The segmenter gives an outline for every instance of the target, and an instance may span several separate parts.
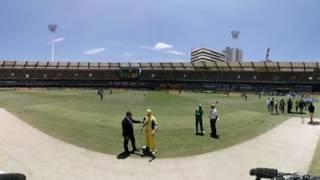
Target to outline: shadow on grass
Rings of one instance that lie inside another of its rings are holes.
[[[287,114],[300,114],[304,115],[308,113],[304,112],[301,112],[303,113],[297,112],[292,112]]]
[[[131,155],[136,155],[141,157],[142,158],[151,158],[147,161],[150,162],[151,162],[156,159],[156,156],[151,153],[152,152],[147,151],[144,149],[138,149],[137,151],[129,152],[121,152],[121,153],[117,155],[117,159],[126,159]]]
[[[295,115],[299,114],[300,115],[304,115],[308,113],[304,112],[301,112],[303,113],[297,112],[293,112],[287,113],[277,112],[279,113],[273,112],[275,113],[269,113],[272,115],[282,115],[286,114],[291,115]]]
[[[278,115],[282,115],[279,113],[271,113],[271,115],[275,116]]]

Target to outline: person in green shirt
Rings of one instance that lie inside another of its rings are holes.
[[[203,113],[202,106],[200,103],[199,105],[195,111],[195,121],[196,131],[196,135],[204,135],[205,131],[203,129],[203,117],[202,119]]]

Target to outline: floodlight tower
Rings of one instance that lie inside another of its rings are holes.
[[[268,62],[269,61],[269,57],[270,51],[272,49],[268,48],[267,48],[265,61]]]
[[[238,36],[239,38],[240,31],[231,31],[231,33],[233,40],[233,57],[232,61],[235,62],[236,60],[236,56],[237,42]]]
[[[55,24],[49,24],[48,26],[50,34],[51,34],[51,61],[54,62],[54,52],[55,48],[54,50],[55,38],[55,34],[57,27],[57,25]]]

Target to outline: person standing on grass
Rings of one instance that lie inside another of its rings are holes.
[[[280,107],[279,105],[281,113],[284,114],[285,110],[285,103],[283,97],[280,101]]]
[[[313,104],[314,103],[310,103],[310,104],[308,108],[310,119],[309,123],[312,124],[313,123],[313,119],[315,108]]]
[[[287,103],[287,106],[288,114],[291,113],[292,107],[292,101],[290,97]]]
[[[195,112],[195,123],[196,131],[196,135],[204,135],[205,131],[204,133],[203,126],[203,117],[202,119],[203,113],[202,106],[200,103],[199,105]],[[200,131],[199,129],[200,127]]]
[[[136,147],[134,134],[133,123],[141,123],[141,121],[137,121],[132,118],[132,113],[129,111],[126,112],[126,116],[122,121],[122,133],[124,140],[123,145],[125,152],[126,153],[130,153],[128,149],[128,144],[129,140],[131,141],[133,150],[131,151],[133,152],[137,150]]]
[[[269,97],[266,101],[267,109],[269,113],[270,111],[270,99]]]
[[[295,102],[296,113],[298,113],[299,107],[299,102],[297,98]]]
[[[299,100],[299,104],[300,114],[302,114],[304,109],[305,104],[302,98]]]
[[[143,121],[143,125],[141,129],[141,131],[145,128],[146,145],[146,150],[147,152],[151,152],[154,156],[157,152],[156,146],[154,140],[154,135],[156,131],[157,131],[159,127],[158,123],[156,119],[152,114],[152,113],[151,109],[147,109],[146,114],[147,114]]]
[[[211,106],[211,109],[209,115],[210,122],[211,132],[211,137],[218,139],[219,137],[219,135],[217,133],[216,126],[216,122],[218,118],[218,112],[216,108],[216,105],[215,104],[211,104],[210,108]]]
[[[278,100],[275,100],[274,105],[275,113],[278,114],[279,114],[278,109]]]
[[[102,102],[104,98],[104,90],[100,88],[99,90],[98,88],[97,95],[99,96],[99,100]]]
[[[274,112],[274,98],[272,98],[271,102],[270,100],[270,106],[269,104],[270,107],[270,111],[272,115]]]

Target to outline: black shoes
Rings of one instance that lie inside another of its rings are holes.
[[[215,135],[211,134],[211,137],[215,139],[219,139],[220,136],[219,135]]]
[[[205,135],[205,131],[201,131],[203,132],[196,132],[195,135],[205,136],[203,135]]]

